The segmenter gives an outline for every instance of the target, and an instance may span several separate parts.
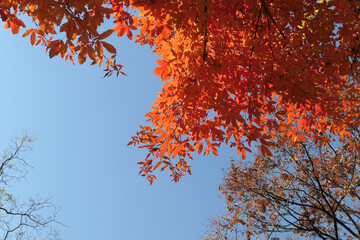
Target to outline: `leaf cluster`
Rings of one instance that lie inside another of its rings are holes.
[[[15,35],[25,24],[19,19],[23,14],[31,17],[36,27],[27,29],[23,36],[30,36],[30,43],[45,45],[50,57],[59,56],[74,63],[74,55],[82,65],[89,58],[92,64],[106,64],[105,76],[124,74],[121,70],[123,66],[116,63],[117,49],[107,41],[113,33],[153,48],[153,52],[162,57],[156,62],[160,65],[154,72],[164,83],[162,91],[147,114],[150,130],[141,129],[129,144],[147,149],[149,155],[144,163],[140,163],[141,171],[149,180],[154,179],[153,171],[168,166],[175,181],[190,170],[188,163],[194,152],[206,154],[212,153],[216,155],[221,144],[236,148],[244,159],[252,143],[259,142],[263,153],[270,155],[271,137],[280,132],[296,142],[304,138],[304,134],[297,135],[290,123],[295,122],[308,137],[322,141],[317,132],[336,134],[343,138],[349,135],[348,122],[358,126],[359,87],[353,77],[359,72],[359,7],[357,2],[347,0],[331,1],[239,0],[79,0],[6,0],[0,2],[0,18]],[[115,26],[100,33],[99,29],[107,19],[112,19]]]
[[[260,153],[256,154],[254,161],[233,161],[225,177],[225,183],[220,187],[227,202],[227,215],[212,222],[217,228],[211,235],[218,236],[222,233],[244,229],[243,233],[249,238],[256,235],[269,239],[273,236],[286,236],[285,233],[290,233],[293,237],[297,235],[306,238],[311,237],[317,239],[358,239],[360,235],[360,229],[358,223],[360,219],[360,193],[359,131],[354,128],[353,135],[345,140],[334,142],[329,138],[327,143],[317,144],[308,138],[298,143],[289,140],[285,141],[276,139],[272,148],[273,156],[264,155]]]

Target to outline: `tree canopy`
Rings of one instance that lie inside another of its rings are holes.
[[[19,33],[21,27],[25,28],[24,37],[29,37],[31,45],[44,45],[50,57],[59,56],[75,64],[75,57],[81,65],[88,59],[94,64],[105,64],[106,75],[123,73],[121,64],[116,63],[117,49],[106,40],[112,33],[132,39],[143,45],[148,45],[162,58],[157,60],[159,66],[154,72],[164,83],[162,91],[147,114],[149,126],[143,126],[129,144],[148,149],[146,160],[140,162],[141,172],[151,183],[155,178],[153,170],[169,168],[175,181],[190,170],[189,160],[194,152],[216,155],[221,143],[237,148],[237,152],[245,158],[251,144],[256,141],[261,144],[260,149],[263,154],[272,155],[269,149],[273,144],[270,140],[276,133],[297,143],[307,138],[320,145],[326,133],[333,133],[341,138],[350,137],[351,127],[359,125],[358,111],[359,92],[358,79],[360,42],[359,7],[358,1],[346,0],[331,1],[325,0],[295,1],[275,0],[195,0],[6,0],[0,2],[0,16],[5,25],[15,34]],[[106,18],[114,22],[114,28],[99,32]],[[33,19],[33,28],[26,27],[21,18],[24,14]]]
[[[245,234],[249,240],[254,235],[261,236],[260,239],[280,239],[275,236],[281,236],[281,239],[300,239],[298,237],[316,239],[360,239],[360,229],[358,223],[360,215],[359,208],[360,199],[359,192],[359,129],[353,129],[351,136],[334,143],[329,142],[325,145],[320,146],[308,138],[297,144],[290,139],[285,142],[281,140],[274,140],[274,144],[271,148],[273,155],[268,157],[260,152],[256,154],[255,160],[233,160],[225,176],[224,184],[220,188],[227,202],[227,211],[223,216],[213,221],[213,228],[206,239],[241,239]],[[326,136],[330,140],[332,136]],[[351,146],[355,142],[356,147]]]

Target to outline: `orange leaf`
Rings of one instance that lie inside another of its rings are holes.
[[[267,155],[270,156],[273,154],[271,152],[266,146],[262,145],[261,147],[261,151],[263,155]]]
[[[102,58],[103,56],[103,50],[102,46],[100,42],[97,42],[95,46],[95,48],[99,57]]]
[[[128,28],[120,23],[117,23],[119,24],[112,29],[116,32],[117,32],[117,36],[120,37],[124,35],[126,31],[126,28]]]
[[[10,21],[7,21],[4,25],[4,29],[10,28]]]
[[[165,165],[159,170],[162,171],[170,165]]]
[[[102,40],[108,37],[112,34],[114,30],[112,29],[110,29],[106,31],[99,35],[98,39],[101,40]]]
[[[246,157],[246,153],[245,148],[242,148],[241,153],[242,158],[244,161]]]
[[[106,42],[101,41],[102,44],[105,49],[109,52],[113,54],[116,54],[116,50],[114,46]]]
[[[96,57],[95,50],[90,46],[87,47],[88,55],[93,61],[97,58]]]
[[[161,66],[166,66],[167,65],[166,62],[161,59],[156,59],[157,64]]]
[[[155,170],[161,165],[162,161],[159,161],[155,166],[153,170]]]
[[[16,19],[15,22],[16,20],[16,26],[17,24],[20,28],[20,26],[25,28],[26,26],[22,20],[20,19]]]
[[[78,60],[80,64],[82,64],[86,61],[87,53],[86,49],[84,47],[80,52],[78,56]]]
[[[20,29],[19,25],[15,24],[10,24],[12,25],[11,30],[13,34],[18,34],[20,30]]]
[[[218,150],[214,147],[211,145],[211,151],[212,151],[214,155],[218,156]]]
[[[75,65],[75,63],[72,56],[70,54],[69,60],[70,58],[70,62],[74,65]]]
[[[34,45],[36,41],[36,36],[35,32],[32,32],[30,36],[30,41],[31,45]]]
[[[51,46],[50,49],[49,53],[49,57],[52,58],[58,54],[60,49],[59,48],[60,42],[51,42],[49,46]]]
[[[130,29],[128,28],[126,28],[127,37],[131,40],[132,40],[132,33]]]
[[[26,30],[24,34],[23,33],[22,37],[26,37],[27,36],[34,31],[33,29],[29,29],[27,30]]]
[[[158,59],[156,61],[160,66],[161,67],[157,67],[154,71],[154,74],[158,76],[162,76],[161,77],[167,73],[167,67],[166,62],[162,61],[164,60]]]

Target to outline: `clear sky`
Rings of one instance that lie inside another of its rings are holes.
[[[158,179],[151,187],[146,179],[138,175],[139,169],[136,162],[144,160],[146,152],[126,145],[139,128],[139,124],[145,124],[145,117],[162,86],[161,79],[153,74],[158,56],[152,53],[149,47],[114,37],[112,40],[119,53],[119,63],[125,66],[124,70],[129,77],[112,77],[103,79],[103,69],[96,66],[90,67],[88,62],[81,66],[74,66],[58,57],[49,59],[44,47],[32,47],[28,38],[12,35],[10,30],[0,30],[1,71],[0,90],[0,108],[2,112],[0,123],[0,150],[7,148],[9,140],[25,133],[39,138],[32,145],[33,150],[25,155],[25,159],[34,167],[28,174],[26,182],[16,187],[13,192],[22,198],[37,195],[45,198],[50,197],[53,203],[62,208],[57,218],[68,227],[58,227],[64,240],[145,240],[191,240],[200,239],[208,228],[209,219],[218,216],[225,209],[224,201],[219,199],[218,186],[221,182],[223,171],[235,153],[223,145],[218,156],[196,156],[192,162],[192,176],[186,176],[178,183],[172,183],[168,172],[158,175]]]

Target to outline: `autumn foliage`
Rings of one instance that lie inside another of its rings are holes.
[[[112,33],[132,39],[143,45],[149,45],[162,58],[156,61],[159,65],[154,72],[164,83],[162,91],[147,115],[150,126],[143,126],[129,144],[148,150],[146,160],[139,162],[142,174],[152,182],[154,178],[153,171],[169,168],[175,182],[190,169],[189,160],[194,152],[206,154],[212,153],[216,155],[222,143],[236,148],[244,159],[251,143],[259,142],[262,154],[271,155],[272,138],[276,133],[295,142],[308,138],[316,144],[324,141],[321,134],[332,133],[342,138],[349,137],[352,124],[358,126],[358,110],[359,92],[357,73],[359,68],[360,44],[359,5],[357,1],[347,0],[330,1],[326,0],[255,0],[73,0],[2,0],[0,4],[0,16],[5,25],[15,34],[19,33],[21,27],[25,28],[24,37],[29,37],[31,45],[44,45],[50,57],[59,56],[74,63],[77,55],[77,60],[81,65],[88,59],[93,64],[105,65],[106,75],[125,73],[121,71],[122,65],[116,63],[116,50],[107,40]],[[99,32],[99,28],[107,18],[114,22],[114,28]],[[34,28],[28,28],[20,19],[25,14],[34,21]],[[299,129],[292,127],[295,122]]]
[[[328,141],[324,144],[318,144],[307,138],[297,144],[290,140],[285,142],[276,139],[272,148],[273,156],[268,156],[258,153],[253,161],[233,161],[226,175],[224,184],[220,187],[227,202],[227,214],[213,222],[213,228],[207,239],[243,239],[246,235],[247,239],[259,237],[265,239],[299,239],[299,237],[315,239],[360,239],[360,233],[359,223],[360,217],[360,172],[359,155],[360,151],[359,130],[354,128],[351,136],[334,143],[330,143],[331,137],[324,136]]]

